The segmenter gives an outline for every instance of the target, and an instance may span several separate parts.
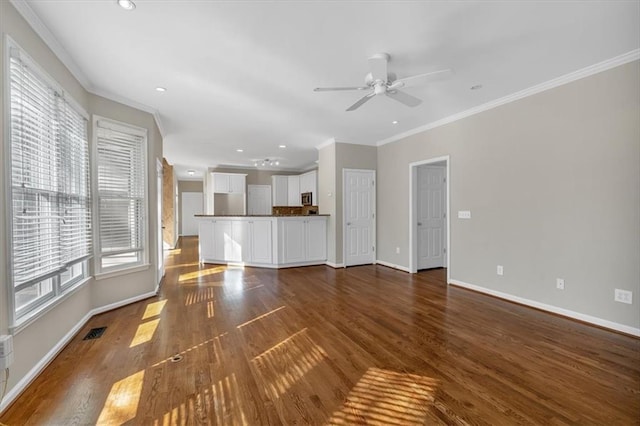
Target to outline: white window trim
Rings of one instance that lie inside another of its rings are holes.
[[[90,156],[92,201],[92,207],[94,262],[94,277],[99,280],[141,271],[149,268],[149,250],[150,246],[149,231],[150,222],[149,217],[149,209],[148,146],[148,129],[93,114],[92,118],[91,135],[92,143]],[[102,258],[101,254],[99,208],[98,161],[98,134],[97,129],[99,121],[101,126],[118,131],[126,131],[143,137],[143,150],[145,157],[143,163],[145,180],[144,189],[144,215],[143,234],[142,238],[144,246],[142,252],[142,258],[140,262],[103,269],[101,265]]]
[[[55,90],[62,94],[66,102],[89,122],[89,115],[86,110],[65,91],[61,85],[54,79],[14,40],[6,33],[4,39],[3,66],[2,70],[4,77],[2,82],[4,97],[3,105],[4,111],[4,123],[3,136],[5,141],[3,154],[4,184],[0,189],[0,197],[4,202],[4,206],[10,206],[12,202],[12,168],[6,165],[11,162],[12,155],[11,146],[11,136],[10,61],[12,49],[17,50],[21,61],[25,62],[33,69]],[[84,260],[85,276],[64,288],[60,282],[54,290],[54,294],[35,305],[26,313],[19,318],[16,313],[15,298],[15,289],[13,285],[13,274],[11,257],[13,252],[12,216],[10,212],[4,217],[6,265],[7,301],[9,328],[10,333],[17,334],[75,293],[92,279],[89,268],[91,262],[90,258]]]

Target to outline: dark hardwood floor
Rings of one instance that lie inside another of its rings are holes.
[[[640,340],[446,285],[444,269],[412,275],[377,265],[335,270],[324,266],[277,270],[251,268],[239,269],[197,264],[197,240],[188,237],[169,257],[166,277],[160,295],[92,318],[86,326],[8,410],[0,418],[6,425],[120,425],[219,424],[277,425],[281,424],[382,425],[460,424],[640,425]],[[108,326],[103,336],[96,340],[81,340],[91,327]],[[180,355],[183,359],[173,363],[172,356]]]

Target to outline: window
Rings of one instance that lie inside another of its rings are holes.
[[[7,155],[10,187],[10,275],[15,323],[47,302],[55,299],[87,276],[87,260],[91,252],[91,208],[89,177],[89,156],[86,113],[13,42],[8,40],[9,58],[8,64],[9,92],[9,155]]]
[[[143,264],[146,260],[145,233],[147,226],[146,201],[146,130],[98,117],[94,118],[94,130],[96,142],[97,174],[97,190],[98,238],[99,252],[97,268],[100,272],[107,272]]]

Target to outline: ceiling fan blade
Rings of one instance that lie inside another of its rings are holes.
[[[366,90],[370,88],[367,86],[362,86],[360,87],[318,87],[313,89],[314,92],[331,91],[342,91],[361,90]]]
[[[380,80],[385,83],[387,82],[388,74],[387,65],[390,58],[388,54],[384,53],[380,53],[372,56],[368,60],[371,71],[372,78],[374,82]]]
[[[417,75],[396,80],[389,87],[390,90],[392,90],[405,87],[409,87],[423,84],[445,78],[450,77],[453,73],[453,69],[446,69],[433,72]]]
[[[387,91],[386,94],[393,99],[407,106],[412,107],[418,106],[422,101],[415,97],[404,92],[397,90]]]
[[[351,111],[355,110],[361,106],[373,97],[375,96],[375,92],[371,92],[365,96],[360,99],[346,110],[347,111]]]

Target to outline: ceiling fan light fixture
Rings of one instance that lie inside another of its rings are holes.
[[[136,7],[135,3],[131,0],[117,0],[117,4],[122,8],[128,11],[131,11],[135,9]]]

